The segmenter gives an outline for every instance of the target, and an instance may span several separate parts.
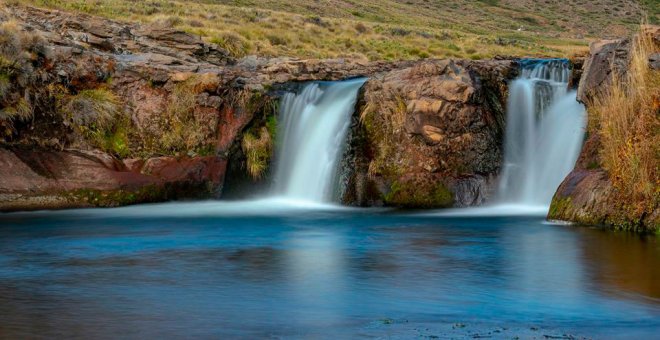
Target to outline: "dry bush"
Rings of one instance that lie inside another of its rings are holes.
[[[602,164],[616,188],[631,203],[631,207],[644,210],[657,203],[660,192],[660,179],[658,167],[660,163],[660,126],[658,102],[660,101],[660,71],[650,69],[648,59],[650,54],[657,53],[660,49],[648,34],[639,33],[634,40],[629,71],[623,76],[614,73],[611,86],[593,99],[589,106],[590,120],[593,120],[592,128],[600,135],[602,146],[600,155]]]
[[[187,80],[174,84],[169,95],[168,101],[163,114],[156,117],[140,134],[144,141],[146,156],[157,154],[166,155],[183,153],[194,154],[205,154],[212,151],[211,137],[215,135],[217,128],[217,115],[204,110],[199,110],[197,101],[200,94],[213,85],[213,80],[205,75],[194,75]]]

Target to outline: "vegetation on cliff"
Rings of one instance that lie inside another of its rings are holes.
[[[92,2],[84,0],[10,0],[14,2],[87,13],[122,20],[146,22],[159,21],[200,36],[225,48],[236,57],[254,54],[265,56],[293,56],[310,58],[355,57],[373,60],[388,60],[453,57],[479,59],[500,55],[525,55],[566,56],[576,51],[586,51],[588,42],[584,37],[601,37],[605,35],[623,35],[631,31],[647,10],[651,20],[657,20],[658,6],[654,1],[608,0],[586,3],[555,0],[540,1],[465,1],[455,0],[436,2],[421,0],[398,1],[392,0],[373,0],[353,2],[303,2],[292,0],[244,1],[214,0],[158,0],[142,1],[120,0],[99,0]]]
[[[629,69],[624,75],[617,75],[615,71],[610,86],[595,95],[588,107],[590,123],[588,132],[599,134],[601,143],[600,158],[603,168],[607,170],[609,177],[620,196],[621,201],[626,202],[633,215],[638,215],[645,211],[651,211],[657,207],[660,199],[660,137],[660,70],[649,68],[649,55],[660,52],[660,47],[649,34],[639,33],[633,43]]]
[[[21,31],[15,22],[2,22],[0,26],[0,130],[0,136],[5,137],[12,136],[16,132],[15,124],[25,122],[33,118],[34,112],[33,103],[35,94],[25,87],[36,79],[38,75],[34,73],[34,68],[43,63],[46,53],[43,41],[39,35]]]
[[[246,167],[249,174],[255,179],[260,179],[264,174],[268,168],[272,153],[273,145],[271,135],[269,131],[266,127],[263,127],[258,130],[258,135],[256,135],[250,131],[246,132],[243,137],[241,146],[246,158]]]

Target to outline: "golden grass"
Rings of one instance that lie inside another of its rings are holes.
[[[65,108],[67,116],[74,126],[79,127],[83,127],[93,130],[105,130],[111,128],[114,124],[120,112],[118,98],[110,91],[106,89],[100,88],[91,90],[83,90],[74,96],[70,98]]]
[[[259,131],[259,137],[250,132],[244,134],[241,146],[246,158],[246,164],[248,173],[252,176],[253,179],[258,179],[262,178],[269,164],[269,160],[272,152],[273,145],[271,137],[267,127],[262,127]]]
[[[31,92],[24,88],[36,77],[33,65],[40,58],[46,54],[43,39],[38,34],[24,31],[13,21],[0,22],[0,137],[11,137],[15,132],[15,123],[28,121],[34,117],[34,109],[31,100]]]
[[[197,103],[197,96],[203,91],[205,81],[204,76],[196,75],[184,81],[177,83],[170,94],[168,103],[165,114],[161,118],[159,131],[162,131],[162,136],[153,136],[153,139],[159,141],[163,152],[167,153],[178,152],[189,150],[194,150],[204,146],[209,136],[215,132],[215,122],[210,120],[205,121],[204,117],[199,116],[195,110]]]
[[[513,4],[494,4],[453,0],[443,3],[433,3],[421,0],[412,0],[405,3],[391,0],[378,1],[372,0],[335,6],[328,3],[316,3],[313,10],[293,0],[276,0],[253,2],[158,0],[143,1],[125,0],[13,0],[19,3],[87,13],[125,21],[146,23],[161,22],[194,34],[223,47],[236,57],[254,54],[267,57],[284,56],[308,58],[336,58],[347,57],[372,60],[402,60],[426,58],[464,58],[479,59],[499,55],[565,57],[576,51],[587,51],[589,40],[576,38],[578,32],[585,31],[582,27],[555,24],[555,19],[562,16],[548,4],[544,16],[540,19],[523,13],[529,9]],[[592,27],[603,27],[595,22],[612,22],[626,28],[628,24],[615,15],[583,20],[594,23]]]
[[[660,117],[660,71],[649,69],[648,56],[659,51],[659,46],[655,45],[649,34],[639,33],[634,41],[629,70],[624,76],[614,74],[611,86],[606,90],[596,95],[589,107],[590,128],[600,135],[602,145],[601,154],[601,161],[614,185],[626,200],[630,200],[631,206],[641,212],[656,204],[660,193]]]

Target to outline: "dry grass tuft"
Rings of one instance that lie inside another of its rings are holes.
[[[80,91],[77,95],[73,96],[65,107],[68,117],[75,127],[84,127],[88,129],[97,129],[104,130],[110,128],[115,122],[119,114],[119,101],[115,95],[110,91],[105,89],[96,89],[92,90],[86,90]]]
[[[178,152],[200,148],[207,141],[207,132],[213,124],[206,122],[194,112],[197,105],[197,96],[203,91],[204,85],[204,79],[200,76],[196,75],[185,81],[175,85],[170,95],[166,113],[163,115],[159,131],[166,131],[159,140],[165,153]]]
[[[589,114],[592,121],[591,129],[600,135],[602,145],[601,156],[602,165],[607,171],[614,185],[635,210],[643,211],[657,204],[660,193],[660,127],[659,109],[657,104],[660,99],[660,71],[651,69],[648,60],[649,54],[660,52],[660,46],[656,45],[649,34],[639,33],[634,41],[629,70],[624,76],[614,74],[611,86],[605,91],[597,95],[590,104]]]
[[[16,132],[15,123],[20,122],[26,122],[32,119],[34,115],[34,110],[30,91],[25,87],[40,77],[34,70],[37,63],[46,56],[46,50],[43,38],[36,33],[24,31],[19,25],[12,21],[0,22],[0,134],[4,137],[10,137]]]
[[[244,134],[241,146],[244,153],[245,153],[247,160],[247,170],[254,180],[262,178],[269,164],[268,163],[272,152],[273,146],[271,135],[267,127],[262,127],[259,131],[259,137],[250,132]]]

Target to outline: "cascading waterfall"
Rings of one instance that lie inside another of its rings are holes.
[[[535,60],[522,60],[522,72],[520,77],[512,82],[509,89],[509,97],[507,109],[507,126],[505,140],[505,156],[499,191],[499,202],[506,203],[532,205],[549,205],[553,195],[560,183],[573,168],[579,154],[583,139],[586,120],[584,107],[576,99],[576,91],[568,91],[568,83],[570,72],[568,61],[563,59]]]
[[[334,196],[339,162],[345,147],[345,141],[356,103],[359,90],[367,79],[356,79],[342,82],[315,82],[307,84],[299,94],[288,93],[282,99],[280,105],[280,119],[278,147],[276,155],[276,169],[274,181],[274,195],[288,198],[316,202],[331,202]]]

